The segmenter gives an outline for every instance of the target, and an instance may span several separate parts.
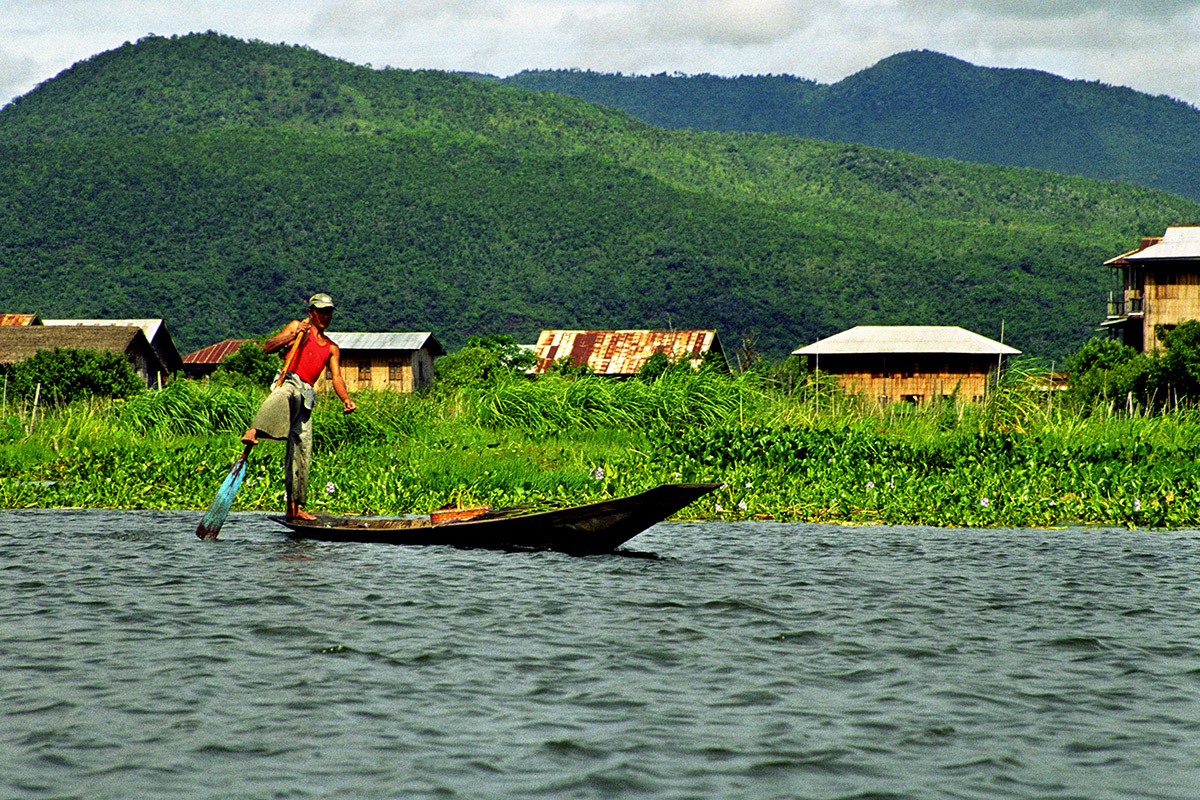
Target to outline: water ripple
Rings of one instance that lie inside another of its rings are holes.
[[[63,511],[0,511],[0,797],[396,797],[899,798],[1192,798],[1200,796],[1200,639],[1197,635],[1199,536],[1194,532],[964,530],[803,525],[682,523],[658,525],[631,543],[624,558],[294,542],[260,514],[232,514],[218,542],[195,542],[195,512]]]

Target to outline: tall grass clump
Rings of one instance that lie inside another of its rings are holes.
[[[113,405],[113,415],[117,424],[139,435],[198,435],[216,433],[242,432],[247,428],[265,392],[253,392],[237,388],[218,382],[203,382],[176,379],[159,391],[142,393],[121,404]]]
[[[355,394],[356,411],[350,414],[343,413],[342,406],[330,392],[319,398],[314,414],[314,448],[325,451],[344,447],[388,446],[425,436],[439,427],[451,413],[444,399],[431,395],[417,395],[386,391],[365,390]]]
[[[468,390],[465,403],[481,425],[493,428],[512,428],[532,434],[546,435],[576,430],[624,429],[646,430],[656,427],[676,429],[720,424],[726,420],[757,416],[768,411],[772,402],[754,381],[742,381],[710,371],[702,370],[691,373],[672,371],[652,380],[635,379],[620,381],[594,376],[570,377],[545,376],[535,381],[515,379]]]

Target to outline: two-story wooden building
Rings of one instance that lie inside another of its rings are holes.
[[[1104,324],[1111,336],[1142,352],[1150,352],[1160,347],[1154,331],[1158,325],[1169,329],[1186,320],[1200,319],[1200,226],[1168,227],[1163,236],[1143,238],[1138,248],[1104,262],[1120,275],[1119,296],[1111,292]]]
[[[1005,359],[1021,351],[956,326],[859,326],[793,351],[794,355],[805,358],[810,368],[835,376],[843,389],[883,403],[902,402],[921,404],[940,398],[955,396],[968,401],[982,400],[995,373],[1003,368]]]

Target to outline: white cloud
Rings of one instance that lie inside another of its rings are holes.
[[[424,25],[462,24],[471,25],[481,19],[502,19],[505,15],[504,4],[490,0],[460,0],[449,4],[440,0],[334,0],[321,6],[313,15],[307,30],[308,35],[319,37],[327,36],[375,39],[401,33]]]
[[[166,35],[215,30],[245,39],[304,44],[332,56],[376,66],[469,70],[505,75],[527,68],[580,68],[629,73],[673,72],[726,74],[787,73],[831,83],[899,51],[927,48],[986,66],[1026,67],[1173,96],[1200,105],[1200,50],[1192,40],[1200,25],[1200,0],[845,0],[817,3],[786,0],[439,0],[277,0],[248,5],[232,0],[202,0],[186,4],[153,0],[0,0],[0,104],[82,59],[152,33]]]

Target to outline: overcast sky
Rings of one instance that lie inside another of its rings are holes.
[[[150,34],[168,35],[211,30],[245,39],[301,45],[361,65],[477,71],[506,76],[527,68],[576,68],[625,73],[791,74],[829,84],[903,50],[929,49],[985,66],[1034,68],[1074,79],[1094,80],[1176,98],[1200,107],[1200,0],[830,0],[821,3],[790,0],[279,0],[0,0],[0,106],[78,61]]]

